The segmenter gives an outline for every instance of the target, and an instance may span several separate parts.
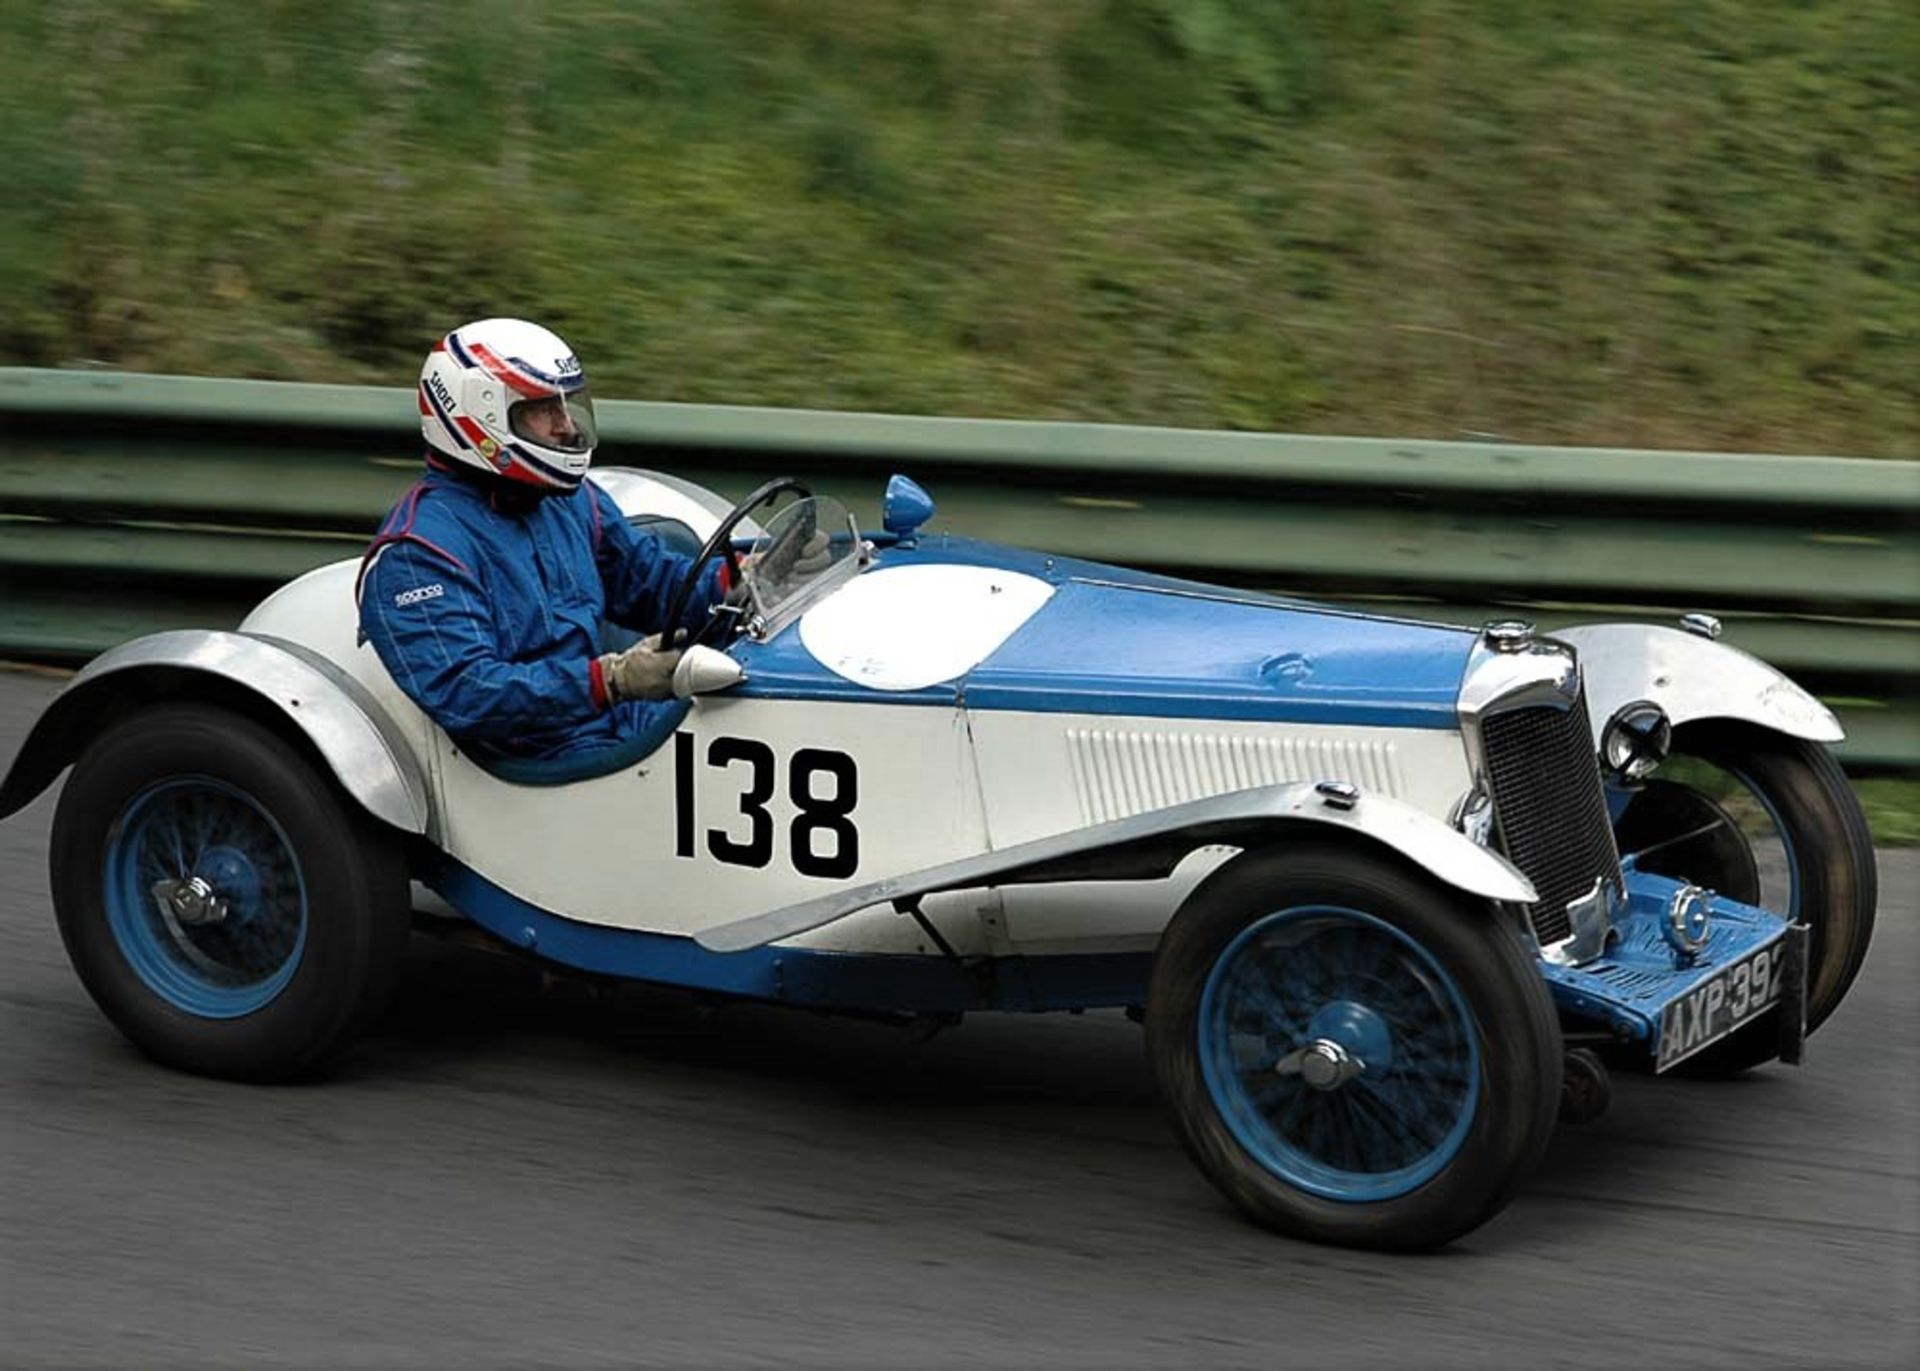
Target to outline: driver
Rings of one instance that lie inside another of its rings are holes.
[[[662,618],[690,560],[667,551],[653,534],[632,530],[607,493],[584,479],[595,444],[594,410],[579,362],[558,335],[527,321],[493,317],[457,328],[436,344],[423,366],[417,394],[428,472],[389,512],[362,561],[356,588],[362,633],[400,688],[461,745],[513,756],[557,757],[614,745],[642,731],[668,698],[679,651],[659,647]],[[730,587],[724,558],[691,594],[685,622],[699,625]],[[653,636],[618,654],[598,651],[603,618]]]

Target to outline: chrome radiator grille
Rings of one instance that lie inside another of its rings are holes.
[[[1568,937],[1572,931],[1566,905],[1588,894],[1599,877],[1620,883],[1620,868],[1592,745],[1584,693],[1566,710],[1536,705],[1493,714],[1482,721],[1482,740],[1499,844],[1507,856],[1533,883],[1540,899],[1527,911],[1541,945],[1547,947]]]

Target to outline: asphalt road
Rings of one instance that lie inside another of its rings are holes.
[[[1606,1118],[1559,1134],[1536,1180],[1499,1219],[1441,1255],[1393,1259],[1290,1244],[1245,1224],[1204,1184],[1157,1115],[1137,1029],[1118,1016],[979,1017],[924,1044],[877,1026],[753,1008],[706,1016],[674,994],[628,989],[601,1001],[504,958],[419,940],[390,1022],[325,1083],[289,1088],[232,1087],[149,1065],[96,1012],[67,966],[52,921],[43,866],[52,797],[0,825],[0,1361],[10,1365],[562,1365],[1600,1367],[1912,1365],[1920,1342],[1920,1026],[1915,1009],[1917,854],[1884,853],[1880,932],[1860,982],[1797,1070],[1773,1066],[1724,1084],[1621,1078]],[[58,681],[0,671],[0,758],[9,758]]]

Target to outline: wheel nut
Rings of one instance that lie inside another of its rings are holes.
[[[1309,1087],[1323,1091],[1337,1088],[1365,1071],[1365,1062],[1354,1056],[1338,1042],[1327,1038],[1319,1038],[1309,1045],[1290,1052],[1275,1065],[1274,1071],[1282,1076],[1298,1074]]]
[[[1311,1046],[1301,1061],[1302,1076],[1308,1085],[1318,1090],[1328,1090],[1341,1083],[1351,1058],[1341,1045],[1329,1039],[1319,1039]]]

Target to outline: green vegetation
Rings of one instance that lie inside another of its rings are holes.
[[[1856,778],[1853,783],[1867,816],[1876,845],[1890,847],[1920,846],[1920,781],[1894,777]]]
[[[523,313],[552,323],[576,344],[603,396],[1441,437],[1482,430],[1521,440],[1920,456],[1920,12],[1907,0],[1397,3],[1393,0],[919,0],[465,0],[23,0],[0,8],[0,159],[13,183],[0,203],[0,362],[405,384],[431,336],[478,313]]]

